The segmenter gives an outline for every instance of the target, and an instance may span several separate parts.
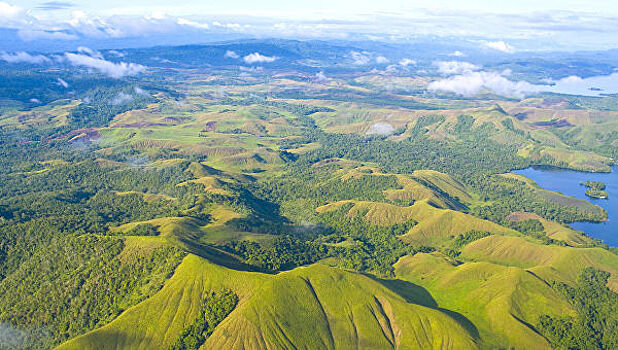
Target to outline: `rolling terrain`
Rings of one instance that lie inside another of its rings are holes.
[[[149,66],[141,75],[114,79],[86,70],[30,68],[21,81],[32,89],[8,98],[0,107],[0,331],[10,335],[9,348],[68,349],[488,349],[613,348],[617,321],[618,250],[567,226],[574,221],[604,221],[608,213],[592,203],[543,189],[533,181],[510,171],[536,165],[604,172],[617,162],[616,96],[591,98],[540,93],[518,98],[486,93],[463,97],[429,91],[428,84],[442,78],[431,60],[393,73],[384,67],[360,67],[349,60],[350,46],[334,43],[250,40],[212,45],[127,50],[125,58]],[[229,49],[244,55],[256,51],[279,58],[252,68],[224,56]],[[60,93],[52,74],[61,74],[74,92]],[[28,94],[40,93],[36,103]],[[584,338],[596,345],[581,345]]]

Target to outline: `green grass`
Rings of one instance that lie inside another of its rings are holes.
[[[224,244],[227,242],[235,240],[244,240],[256,242],[269,240],[275,237],[271,235],[237,231],[232,229],[225,224],[232,219],[241,218],[244,216],[239,214],[230,208],[225,206],[215,206],[210,212],[211,217],[213,222],[201,228],[203,235],[200,239],[200,242],[211,244]]]
[[[472,197],[467,188],[461,183],[454,179],[449,175],[432,170],[417,170],[412,175],[412,177],[434,186],[438,189],[452,198],[456,198],[464,203],[468,203],[472,201]]]
[[[413,220],[417,223],[405,234],[399,237],[405,243],[428,246],[443,246],[455,236],[471,231],[485,231],[495,234],[519,236],[518,232],[486,220],[480,219],[458,211],[447,209],[439,209],[429,204],[427,200],[415,202],[412,206],[405,207],[397,206],[393,204],[351,200],[349,201],[341,201],[322,206],[315,210],[319,213],[334,210],[348,203],[354,203],[347,215],[352,216],[363,215],[368,224],[386,226],[405,222]]]
[[[462,251],[462,257],[478,261],[489,261],[494,263],[530,269],[546,281],[559,281],[569,283],[574,282],[583,268],[590,266],[612,273],[609,283],[611,289],[618,290],[618,255],[601,248],[579,248],[537,244],[520,237],[490,236],[468,244]]]
[[[532,213],[517,212],[509,215],[508,219],[513,221],[528,220],[538,220],[542,224],[545,235],[552,239],[566,242],[569,246],[580,246],[591,242],[590,238],[581,232],[574,230],[567,226],[554,221],[545,219],[536,214]]]
[[[194,255],[189,255],[158,294],[128,310],[108,325],[67,342],[57,349],[112,349],[123,348],[146,349],[165,349],[179,336],[185,326],[191,323],[198,314],[202,293],[211,290],[230,289],[240,298],[236,308],[215,330],[205,343],[204,348],[232,349],[257,348],[360,348],[459,349],[476,348],[474,337],[468,330],[446,312],[408,301],[378,281],[366,276],[318,264],[274,275],[230,270],[210,263]]]
[[[395,265],[397,277],[426,287],[439,307],[457,312],[468,318],[479,330],[481,348],[550,349],[548,342],[528,325],[536,323],[541,315],[566,315],[573,314],[573,310],[548,284],[521,268],[504,266],[485,262],[471,262],[456,266],[450,263],[448,259],[438,254],[425,254],[421,253],[412,257],[406,256]]]

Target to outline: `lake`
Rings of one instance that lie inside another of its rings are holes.
[[[523,175],[535,181],[542,187],[548,190],[557,191],[567,195],[586,200],[603,208],[608,212],[609,220],[601,223],[576,222],[571,224],[571,227],[577,230],[582,231],[592,237],[600,239],[610,246],[618,246],[618,167],[614,166],[611,173],[591,173],[552,168],[530,168],[514,171],[517,174]],[[587,197],[584,193],[586,188],[579,183],[587,180],[600,181],[605,183],[607,186],[606,190],[609,195],[609,199],[596,199]]]
[[[589,96],[600,96],[604,94],[614,94],[618,93],[618,73],[613,73],[613,74],[601,76],[594,76],[586,78],[581,78],[574,76],[569,77],[555,81],[553,85],[541,88],[542,91],[546,91],[563,94]]]

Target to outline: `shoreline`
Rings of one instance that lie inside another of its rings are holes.
[[[618,187],[615,179],[618,174],[618,166],[613,166],[610,172],[593,172],[570,169],[544,165],[535,165],[522,169],[513,170],[512,173],[523,175],[534,181],[542,188],[581,200],[584,200],[593,205],[603,209],[606,213],[606,217],[597,221],[586,220],[582,221],[575,221],[568,223],[569,227],[591,238],[601,240],[603,244],[613,247],[618,247],[618,232],[616,232],[612,223],[616,222],[618,213],[616,205],[616,198],[597,198],[588,196],[582,191],[580,186],[575,186],[581,182],[590,180],[595,181],[600,181],[608,184],[608,195],[618,195],[616,191]]]

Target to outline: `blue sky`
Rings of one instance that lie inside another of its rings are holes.
[[[293,38],[410,40],[419,36],[459,37],[471,40],[505,43],[509,51],[556,49],[566,50],[618,48],[618,1],[605,0],[577,1],[573,0],[461,1],[343,0],[317,0],[307,1],[261,0],[189,1],[137,0],[75,1],[0,0],[0,27],[16,30],[24,43],[39,40],[75,41],[86,38],[101,39],[174,35],[178,37],[202,34]]]
[[[109,9],[119,9],[136,14],[146,14],[154,8],[165,9],[172,13],[180,15],[194,14],[196,9],[208,10],[219,13],[245,13],[259,11],[275,13],[289,12],[298,12],[302,13],[313,12],[317,9],[327,12],[337,13],[342,17],[354,12],[366,12],[399,11],[407,9],[429,8],[502,13],[525,13],[543,11],[567,10],[575,12],[595,12],[605,14],[618,12],[618,2],[610,0],[585,1],[577,0],[540,0],[496,1],[478,0],[456,1],[435,0],[431,1],[403,0],[317,0],[309,1],[263,0],[259,1],[251,0],[203,1],[194,0],[190,1],[148,0],[134,0],[130,1],[122,0],[89,1],[83,0],[61,1],[20,0],[7,3],[30,9],[35,9],[45,3],[67,4],[74,8],[102,13]]]

